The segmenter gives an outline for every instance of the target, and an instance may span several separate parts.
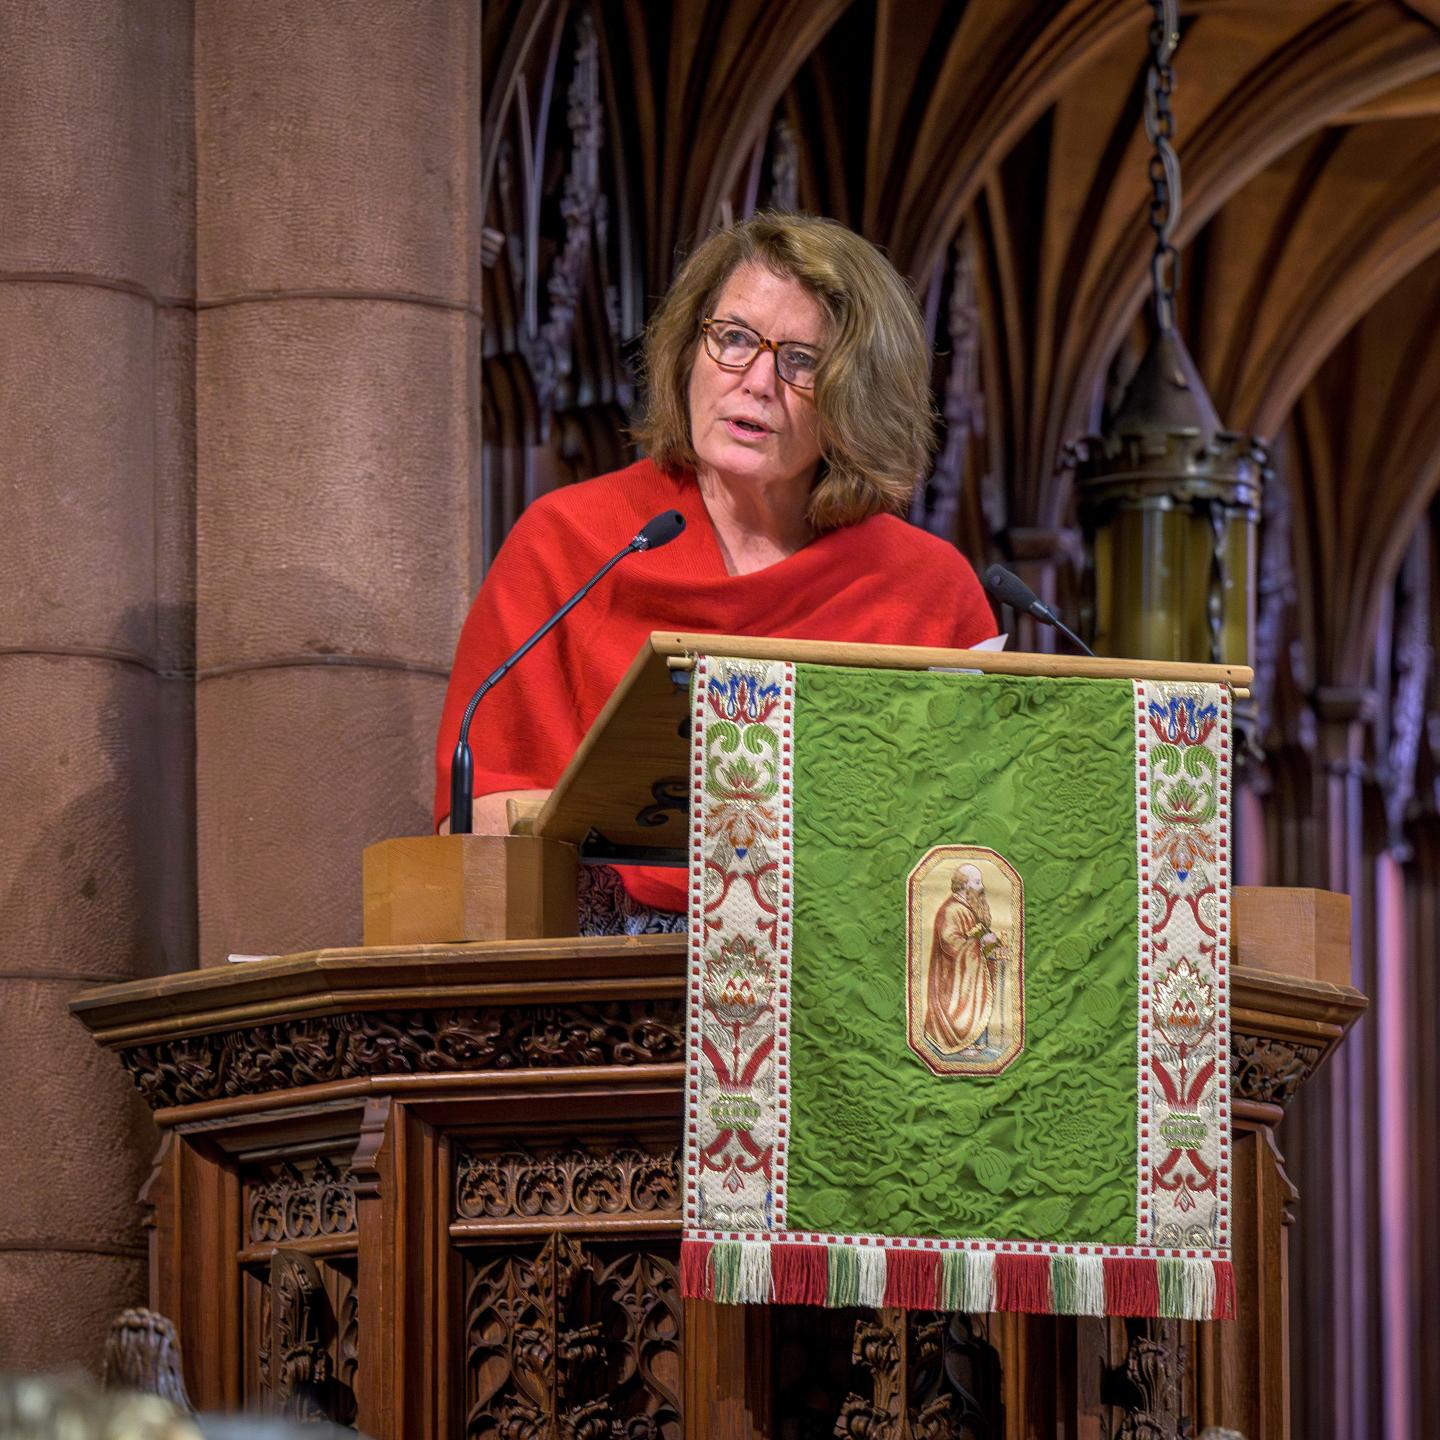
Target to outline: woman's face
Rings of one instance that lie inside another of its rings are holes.
[[[821,456],[813,393],[787,384],[776,373],[774,352],[762,349],[746,371],[722,369],[709,355],[699,338],[689,386],[689,408],[692,443],[702,469],[715,473],[723,482],[769,486],[800,480],[809,488]],[[775,341],[798,341],[822,351],[827,337],[824,312],[816,299],[795,280],[779,277],[760,265],[750,264],[737,269],[724,286],[710,313],[716,318],[736,321]]]

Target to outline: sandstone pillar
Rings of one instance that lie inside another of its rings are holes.
[[[200,962],[224,962],[227,952],[268,953],[360,940],[360,848],[376,838],[428,829],[433,730],[470,583],[470,505],[477,486],[479,5],[448,0],[362,6],[337,0],[274,0],[261,7],[197,0],[195,26],[197,173],[197,783]]]
[[[192,965],[194,946],[189,668],[192,664],[190,383],[193,367],[191,12],[187,0],[46,0],[0,6],[0,577],[0,1132],[6,1144],[0,1200],[0,1361],[5,1368],[58,1369],[98,1364],[104,1328],[116,1311],[145,1297],[145,1247],[134,1197],[148,1170],[155,1132],[128,1079],[65,1011],[77,989]]]

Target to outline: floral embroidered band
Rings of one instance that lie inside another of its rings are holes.
[[[1228,916],[1231,715],[1228,690],[1197,684],[882,671],[701,657],[694,681],[683,1293],[724,1303],[765,1302],[1221,1319],[1235,1312],[1229,1249]]]

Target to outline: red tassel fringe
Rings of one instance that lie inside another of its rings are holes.
[[[774,1244],[770,1252],[774,1302],[788,1304],[824,1305],[827,1301],[829,1274],[827,1249],[824,1245]],[[997,1312],[1053,1314],[1049,1256],[1001,1254],[995,1256],[995,1308]],[[885,1306],[922,1310],[937,1309],[940,1301],[941,1257],[938,1251],[898,1248],[887,1251]],[[1135,1257],[1103,1257],[1106,1311],[1110,1315],[1156,1316],[1160,1305],[1158,1266],[1154,1260]],[[712,1241],[683,1241],[680,1258],[681,1293],[685,1298],[713,1299]],[[1212,1319],[1234,1320],[1237,1306],[1233,1265],[1228,1259],[1213,1262],[1216,1288]]]
[[[1154,1260],[1149,1259],[1118,1257],[1105,1257],[1103,1261],[1107,1313],[1114,1315],[1141,1316],[1158,1316],[1160,1307],[1158,1268]]]
[[[826,1301],[828,1289],[828,1255],[825,1246],[793,1244],[776,1244],[771,1247],[771,1273],[774,1299],[775,1303],[824,1305]]]
[[[686,1298],[707,1299],[713,1297],[713,1277],[710,1269],[711,1241],[683,1241],[681,1248],[680,1265],[681,1295]]]
[[[1231,1320],[1235,1318],[1236,1310],[1236,1294],[1232,1262],[1228,1260],[1218,1260],[1213,1263],[1216,1286],[1215,1300],[1212,1318],[1216,1319]]]
[[[884,1305],[914,1309],[935,1309],[939,1307],[941,1258],[938,1252],[910,1249],[892,1249],[887,1252]]]
[[[1030,1313],[1050,1313],[1054,1310],[1050,1279],[1050,1258],[1045,1255],[1016,1255],[1000,1253],[995,1256],[995,1306],[998,1311]]]

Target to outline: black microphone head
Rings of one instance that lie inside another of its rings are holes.
[[[685,528],[686,523],[683,515],[678,510],[670,510],[662,513],[651,519],[637,534],[632,542],[632,546],[637,550],[647,550],[660,547],[675,539]]]
[[[1049,620],[1049,611],[1029,587],[1017,576],[998,564],[993,564],[985,570],[982,580],[984,587],[994,598],[1020,612],[1034,615],[1043,620]]]

